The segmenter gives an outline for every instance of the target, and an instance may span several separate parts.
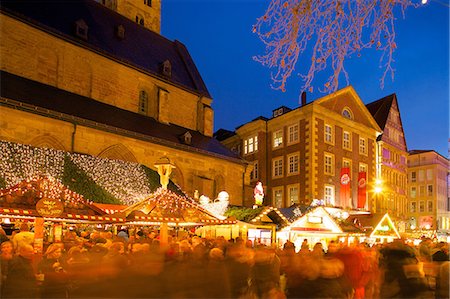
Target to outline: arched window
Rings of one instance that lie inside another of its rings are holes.
[[[347,107],[346,107],[342,110],[342,114],[345,118],[352,119],[353,119],[353,114],[351,110]]]
[[[146,91],[145,90],[141,90],[139,94],[139,103],[138,112],[145,115],[147,114],[148,106],[148,95]]]

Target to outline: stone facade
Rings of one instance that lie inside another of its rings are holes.
[[[115,58],[49,32],[10,16],[2,13],[0,31],[2,38],[0,53],[0,66],[1,70],[73,93],[132,112],[144,114],[170,126],[174,125],[198,132],[206,136],[212,136],[214,115],[211,106],[212,99],[190,90],[185,87],[135,67]],[[246,165],[243,161],[181,145],[160,144],[151,138],[115,131],[99,124],[85,123],[56,113],[18,105],[14,107],[0,104],[0,139],[34,146],[45,147],[109,158],[141,163],[153,169],[153,163],[163,156],[169,157],[176,167],[171,178],[192,197],[195,189],[213,199],[224,189],[230,194],[230,203],[238,205],[242,203]],[[134,1],[105,1],[105,6],[116,4],[117,11],[132,19],[136,11],[147,7]],[[161,1],[153,0],[151,9],[157,10],[153,17],[144,17],[152,20],[147,27],[159,33]],[[148,104],[145,111],[140,111],[139,103],[141,90],[148,94]]]

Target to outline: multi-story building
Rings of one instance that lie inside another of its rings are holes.
[[[160,35],[161,0],[111,0],[103,1],[81,0],[77,1],[3,1],[0,8],[1,36],[0,58],[1,80],[0,115],[0,139],[12,142],[140,163],[152,168],[159,158],[167,156],[176,166],[171,178],[192,196],[195,190],[213,199],[222,190],[228,191],[232,204],[241,204],[247,169],[247,165],[240,157],[229,150],[212,137],[214,112],[211,106],[212,98],[186,47],[178,41],[171,41]]]
[[[250,177],[253,186],[258,180],[262,182],[265,189],[265,203],[280,207],[286,207],[296,203],[301,204],[310,204],[314,199],[323,200],[325,204],[347,208],[371,209],[372,190],[376,177],[376,140],[382,131],[353,88],[349,86],[334,93],[306,104],[306,95],[302,94],[302,106],[292,110],[284,106],[274,110],[271,118],[259,117],[237,128],[235,132],[219,130],[215,136],[225,145],[254,165]],[[252,199],[252,194],[246,194],[247,205]]]
[[[377,172],[379,179],[375,199],[375,203],[371,211],[375,213],[383,214],[388,213],[398,223],[400,231],[404,231],[406,222],[407,206],[407,148],[396,94],[392,94],[381,99],[366,105],[383,132],[377,139],[377,151],[379,154],[377,163],[378,167]]]
[[[450,228],[450,213],[448,187],[449,169],[449,160],[433,150],[410,150],[408,160],[408,198],[409,208],[407,213],[409,220],[408,230],[413,231],[436,231],[449,232]]]

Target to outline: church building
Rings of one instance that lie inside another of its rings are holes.
[[[0,140],[15,143],[138,163],[154,169],[155,162],[162,157],[168,157],[175,167],[170,178],[192,197],[197,192],[214,199],[220,191],[228,191],[231,204],[240,205],[250,168],[244,160],[224,146],[213,137],[214,112],[211,106],[212,98],[193,60],[184,44],[177,40],[171,41],[160,34],[161,0],[119,0],[42,1],[1,1],[0,32],[2,38],[0,52],[1,87],[0,108]]]

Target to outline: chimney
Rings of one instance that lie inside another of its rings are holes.
[[[305,106],[306,104],[306,93],[304,90],[301,94],[301,106]]]

